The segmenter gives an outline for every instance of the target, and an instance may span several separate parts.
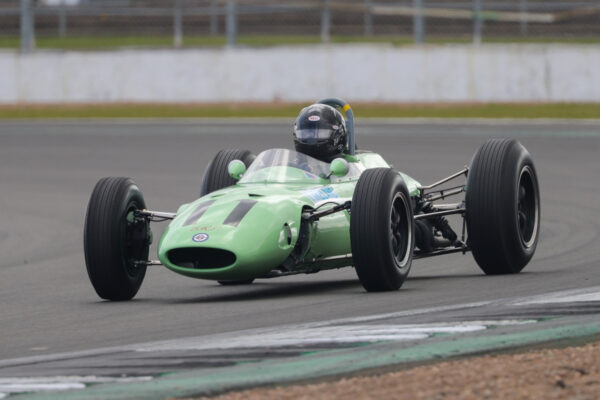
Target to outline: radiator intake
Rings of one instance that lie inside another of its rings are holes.
[[[192,247],[188,248],[181,248],[173,249],[168,252],[169,261],[173,264],[180,267],[192,269],[214,269],[227,267],[235,263],[236,259],[235,254],[229,251],[220,249],[199,247]]]

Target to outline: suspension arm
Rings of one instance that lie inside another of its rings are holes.
[[[173,219],[178,215],[175,213],[155,211],[145,210],[135,210],[133,216],[147,219],[149,221],[156,222],[160,222]]]
[[[464,254],[471,249],[466,246],[462,247],[461,247],[450,249],[445,249],[437,250],[432,252],[424,253],[426,252],[416,251],[414,252],[413,259],[418,259],[431,257],[435,256],[455,253],[459,253],[459,252]]]
[[[425,195],[425,199],[428,201],[434,201],[442,199],[442,200],[448,197],[459,194],[465,191],[465,187],[463,184],[462,186],[436,191],[437,194],[429,193]]]
[[[323,211],[318,211],[306,212],[302,214],[302,219],[311,222],[317,221],[321,218],[325,216],[333,214],[341,211],[351,209],[351,201],[347,201],[343,203]]]
[[[469,170],[469,168],[465,166],[463,169],[443,179],[426,186],[420,186],[419,189],[423,195],[425,190],[428,190],[441,185],[462,175],[466,176]]]
[[[440,216],[450,215],[457,214],[463,214],[466,212],[466,208],[462,207],[460,208],[447,210],[432,212],[433,213],[419,214],[414,216],[414,220],[432,218]]]

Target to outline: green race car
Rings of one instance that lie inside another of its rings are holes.
[[[396,290],[403,284],[414,259],[457,252],[472,252],[477,263],[486,274],[507,274],[521,271],[534,254],[539,237],[540,205],[538,182],[532,158],[524,147],[515,139],[491,139],[479,148],[468,167],[430,185],[423,185],[406,174],[396,171],[377,153],[355,149],[353,112],[347,103],[338,99],[327,99],[318,103],[345,112],[345,121],[328,109],[329,116],[304,111],[307,123],[321,124],[312,131],[313,139],[297,140],[296,150],[268,149],[255,156],[248,151],[224,150],[218,152],[204,173],[200,198],[191,203],[181,205],[176,213],[148,211],[142,194],[131,178],[104,177],[95,186],[88,205],[84,233],[84,250],[88,275],[98,295],[108,300],[129,300],[137,294],[149,265],[161,265],[184,276],[217,281],[224,285],[251,283],[255,279],[276,277],[353,266],[366,291]],[[327,142],[321,135],[335,134],[333,159],[316,159],[301,145]],[[158,242],[158,260],[149,259],[149,249],[153,239],[150,223],[171,220]],[[452,214],[460,215],[462,223],[456,233],[445,217]],[[435,202],[464,193],[464,200],[449,205]],[[338,118],[325,130],[321,125],[331,116]],[[445,183],[463,177],[466,182],[449,187]]]

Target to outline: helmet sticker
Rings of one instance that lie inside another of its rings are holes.
[[[320,121],[320,116],[316,115],[312,115],[308,117],[308,120],[313,122]]]
[[[203,242],[207,240],[208,240],[209,236],[207,233],[198,233],[192,237],[192,240],[195,242]]]

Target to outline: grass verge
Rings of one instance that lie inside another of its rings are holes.
[[[245,118],[253,117],[260,118],[276,117],[294,118],[302,107],[309,103],[242,103],[220,104],[159,104],[155,103],[143,104],[117,103],[111,104],[32,105],[10,105],[0,106],[0,119],[71,118]],[[533,103],[435,104],[358,103],[353,105],[354,114],[359,118],[537,118],[596,119],[600,118],[600,103]]]
[[[37,36],[35,46],[39,49],[88,50],[100,50],[127,47],[138,47],[142,48],[155,47],[173,47],[173,37],[169,35],[141,36],[143,35],[115,36],[108,35],[84,36],[79,35],[62,38],[54,36]],[[240,35],[237,39],[239,45],[256,47],[269,46],[315,44],[322,43],[319,35]],[[519,36],[483,37],[483,43],[533,43],[600,44],[600,37],[586,36],[575,37],[565,36],[551,37]],[[347,35],[335,35],[331,37],[331,43],[372,43],[391,44],[395,46],[413,45],[414,41],[413,36],[390,35],[363,36]],[[226,38],[222,36],[188,35],[183,38],[183,47],[219,47],[226,45]],[[473,39],[469,36],[429,36],[425,39],[427,44],[456,44],[471,43]],[[20,45],[20,37],[10,36],[0,36],[0,48],[18,49]]]

